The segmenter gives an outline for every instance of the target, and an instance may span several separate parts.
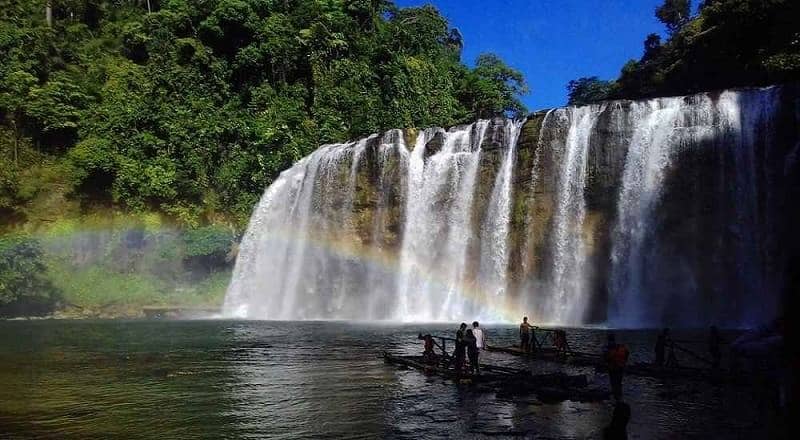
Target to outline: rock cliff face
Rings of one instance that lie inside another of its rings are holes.
[[[319,318],[430,320],[510,320],[526,314],[538,322],[570,324],[601,322],[625,326],[722,324],[742,325],[770,318],[776,309],[785,269],[785,242],[798,236],[782,215],[790,204],[788,184],[798,172],[800,94],[796,85],[637,101],[612,101],[590,106],[562,108],[533,114],[523,123],[497,119],[447,129],[395,130],[354,142],[324,146],[286,172],[265,192],[244,238],[225,304],[227,314],[257,318],[292,319]]]

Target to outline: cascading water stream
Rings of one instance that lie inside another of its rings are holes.
[[[542,135],[545,131],[540,128],[538,136],[534,144],[535,149],[531,173],[531,183],[528,189],[529,193],[528,197],[530,203],[535,202],[537,192],[541,183],[541,175],[543,140]],[[525,223],[526,227],[526,235],[523,245],[521,257],[522,272],[528,274],[532,269],[530,262],[533,252],[532,248],[534,245],[532,238],[534,232],[533,228],[541,226],[535,224],[535,219],[533,210],[527,210]],[[554,110],[548,110],[542,120],[542,127],[546,127],[550,118]],[[520,196],[525,198],[525,195]]]
[[[642,276],[647,266],[656,263],[649,260],[646,247],[652,244],[651,240],[653,232],[652,221],[663,184],[664,174],[672,159],[670,148],[674,143],[668,140],[674,133],[682,103],[678,100],[662,106],[662,102],[650,101],[640,105],[635,103],[631,113],[637,127],[633,134],[627,155],[618,205],[617,223],[612,254],[612,279],[615,296],[615,310],[619,317],[618,324],[629,324],[636,321],[641,309],[641,302],[648,299],[636,292],[644,292],[645,286]]]
[[[409,321],[515,320],[527,314],[540,323],[578,324],[603,321],[618,326],[650,326],[664,323],[741,325],[768,317],[775,309],[782,278],[780,242],[774,231],[790,230],[780,215],[783,179],[797,147],[796,98],[785,98],[786,90],[777,87],[564,108],[530,116],[527,122],[487,120],[448,129],[393,130],[352,142],[323,146],[281,174],[265,191],[244,234],[224,306],[224,315],[260,319],[385,319]]]
[[[390,251],[386,243],[386,236],[390,234],[391,204],[392,183],[389,166],[381,166],[377,183],[377,196],[375,212],[370,227],[370,243],[377,255],[387,255]],[[390,307],[395,292],[397,281],[394,273],[382,268],[379,270],[369,270],[365,284],[376,293],[368,295],[367,305],[368,317],[382,316],[383,311]],[[404,142],[402,130],[391,130],[385,134],[378,148],[378,159],[380,164],[388,164],[392,159],[407,160],[408,152]]]
[[[760,141],[758,132],[769,133],[768,125],[773,116],[775,99],[763,99],[775,91],[735,92],[725,91],[716,100],[702,94],[689,101],[684,98],[664,98],[633,104],[630,112],[635,128],[628,150],[617,207],[617,220],[613,235],[611,284],[613,288],[608,320],[618,326],[639,327],[655,322],[672,321],[678,313],[682,322],[694,325],[708,321],[708,311],[699,306],[703,292],[698,291],[698,276],[708,276],[692,269],[691,255],[675,255],[659,231],[665,227],[658,209],[662,209],[664,193],[669,187],[665,181],[677,170],[676,158],[699,146],[718,149],[722,157],[715,197],[716,202],[730,200],[719,207],[719,230],[727,229],[732,238],[730,243],[714,247],[712,257],[717,265],[730,264],[730,273],[726,274],[719,293],[730,297],[719,302],[728,302],[725,312],[715,319],[740,312],[742,316],[733,318],[737,322],[747,322],[750,317],[768,316],[770,303],[761,301],[757,295],[731,295],[731,289],[761,294],[764,288],[764,259],[758,214],[759,196],[755,146]],[[734,304],[743,298],[747,304]],[[725,178],[732,171],[732,182]],[[676,309],[676,301],[683,306]]]
[[[475,124],[445,132],[441,130],[427,130],[421,133],[409,158],[409,166],[404,236],[400,256],[400,281],[398,285],[400,307],[396,314],[400,319],[426,321],[456,319],[464,310],[469,299],[464,287],[467,251],[471,234],[472,201],[483,139],[489,121],[480,121]],[[442,145],[440,150],[429,156],[426,150],[427,143],[435,136],[440,136]]]
[[[550,301],[542,318],[547,322],[569,323],[573,324],[583,322],[583,309],[586,304],[587,289],[585,285],[586,257],[583,239],[584,233],[585,206],[584,193],[589,142],[597,114],[603,109],[598,109],[593,106],[557,110],[560,114],[557,119],[569,121],[563,148],[555,201],[555,210],[553,215],[552,264],[550,272]]]
[[[503,301],[507,290],[507,281],[509,253],[508,242],[509,238],[510,212],[512,197],[512,178],[517,141],[519,137],[519,133],[524,121],[507,121],[504,128],[504,140],[508,146],[500,171],[496,176],[485,220],[481,228],[480,264],[478,278],[478,286],[484,297],[483,303],[490,301]],[[479,315],[481,310],[474,310],[472,315]]]

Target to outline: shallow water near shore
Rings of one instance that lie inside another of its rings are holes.
[[[533,396],[507,400],[413,370],[401,370],[382,361],[380,353],[414,354],[422,351],[417,332],[451,335],[455,326],[438,324],[399,325],[334,322],[192,321],[0,321],[0,438],[371,438],[490,437],[561,438],[599,438],[612,413],[611,402],[542,404]],[[629,438],[764,438],[776,433],[775,410],[768,386],[728,387],[694,381],[625,377],[625,399],[632,407]],[[618,331],[618,339],[632,348],[632,362],[648,361],[656,331],[649,330]],[[604,342],[604,329],[568,329],[568,339],[574,350],[598,351]],[[562,365],[528,361],[499,353],[483,353],[482,362],[531,369],[537,372],[562,370]],[[493,325],[486,328],[492,344],[512,344],[516,328]],[[587,373],[590,385],[607,386],[607,377],[591,368],[569,368],[570,373]],[[703,331],[675,331],[674,339],[701,342],[695,348],[702,352]]]

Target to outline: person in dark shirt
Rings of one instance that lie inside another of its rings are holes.
[[[466,323],[462,323],[459,329],[456,334],[455,347],[454,354],[455,362],[455,366],[456,372],[460,374],[463,370],[466,358],[466,351],[465,334],[467,327]]]
[[[554,331],[554,346],[557,352],[562,358],[566,357],[567,352],[568,350],[568,346],[566,338],[566,333],[563,329],[559,329]]]
[[[670,342],[670,338],[669,334],[670,332],[669,328],[664,328],[662,332],[658,335],[657,340],[655,346],[655,364],[659,367],[663,367],[665,362],[665,355],[666,349]]]
[[[470,372],[474,374],[475,373],[479,373],[478,355],[477,340],[472,330],[468,329],[466,332],[464,339],[466,347],[470,365]]]
[[[623,402],[619,401],[615,404],[611,422],[603,431],[603,440],[625,440],[628,438],[627,433],[627,428],[631,415],[631,410],[629,405]]]
[[[429,334],[424,335],[419,334],[417,338],[424,341],[424,350],[422,356],[424,362],[429,364],[433,364],[437,362],[437,357],[434,351],[434,342],[433,337]]]

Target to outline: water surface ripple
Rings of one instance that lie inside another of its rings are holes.
[[[534,438],[599,438],[612,413],[610,403],[578,403],[542,404],[533,397],[505,400],[411,370],[400,370],[384,363],[379,356],[382,350],[398,353],[414,353],[420,350],[417,331],[450,333],[450,325],[397,325],[330,322],[175,321],[3,321],[0,330],[0,438],[46,438],[69,439],[104,438],[179,439],[424,438],[503,436]],[[751,389],[728,389],[701,383],[669,382],[633,377],[626,379],[626,397],[633,409],[630,438],[759,438],[769,433],[769,402],[756,400]],[[648,359],[653,332],[628,330],[618,336],[634,349],[634,361]],[[576,349],[597,350],[605,336],[601,330],[572,329],[569,336]],[[534,364],[504,355],[485,353],[485,362],[550,371],[561,368],[555,365]],[[487,328],[496,344],[511,342],[516,329],[507,326]],[[593,384],[605,386],[607,377],[585,368],[574,370],[586,373]],[[702,340],[701,333],[676,334],[677,338]]]

